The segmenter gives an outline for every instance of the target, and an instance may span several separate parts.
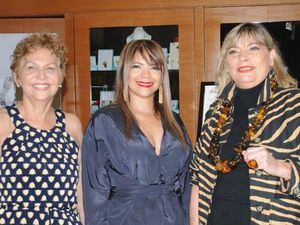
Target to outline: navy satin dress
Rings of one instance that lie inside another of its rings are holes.
[[[89,123],[89,124],[84,136],[82,149],[82,153],[84,205],[86,225],[188,225],[188,212],[190,192],[189,164],[192,154],[192,148],[186,131],[181,121],[177,115],[176,116],[184,131],[188,145],[184,147],[164,126],[164,132],[161,147],[161,151],[160,155],[156,155],[154,148],[135,123],[132,128],[132,135],[131,139],[127,140],[124,134],[124,115],[118,106],[108,106],[97,111]]]

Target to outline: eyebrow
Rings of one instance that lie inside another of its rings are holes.
[[[246,47],[256,44],[254,45],[264,45],[262,43],[258,42],[252,42],[246,45]],[[234,48],[240,48],[236,45],[232,46],[231,46],[227,49]]]
[[[24,59],[24,63],[26,64],[30,63],[38,65],[39,64],[33,61]],[[46,65],[46,66],[50,65],[54,65],[59,66],[56,62],[51,62],[44,65]]]

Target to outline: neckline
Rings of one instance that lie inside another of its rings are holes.
[[[262,87],[264,83],[264,81],[259,84],[253,87],[245,89],[240,88],[236,86],[236,91],[237,95],[245,95],[254,93],[258,93],[260,92]]]
[[[160,144],[160,149],[159,154],[157,154],[155,146],[154,146],[148,138],[143,131],[139,126],[137,122],[138,121],[133,120],[137,129],[140,133],[146,140],[149,145],[154,150],[152,151],[157,157],[161,156],[162,152],[162,147],[165,134],[165,127],[163,121],[161,120],[163,131]]]
[[[54,126],[50,127],[52,128],[46,129],[40,129],[35,127],[31,125],[25,120],[20,112],[19,108],[14,103],[13,107],[16,111],[17,115],[19,118],[21,122],[21,123],[25,124],[31,129],[38,132],[50,132],[54,130],[57,126],[58,122],[58,117],[57,112],[54,108],[54,112],[56,117]]]

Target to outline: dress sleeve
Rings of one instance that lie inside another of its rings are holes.
[[[181,185],[182,199],[183,208],[186,215],[185,215],[188,221],[189,215],[189,210],[191,191],[191,179],[189,169],[189,164],[191,160],[192,156],[192,153],[189,148],[190,153],[187,162],[186,160],[186,164],[183,169],[182,172],[179,177],[180,185]]]
[[[193,155],[192,150],[192,145],[187,131],[180,117],[176,113],[176,119],[180,125],[182,129],[187,145],[186,151],[188,151],[189,152],[188,157],[179,175],[179,179],[181,190],[183,208],[186,215],[185,214],[187,221],[189,217],[189,209],[191,190],[191,178],[189,169],[189,165],[191,161]]]
[[[291,125],[288,124],[286,129],[288,129],[290,133],[294,135],[295,139],[296,140],[293,140],[295,144],[295,148],[291,152],[284,160],[285,162],[289,162],[291,166],[291,176],[289,181],[285,181],[282,177],[280,180],[281,182],[280,191],[281,191],[292,196],[296,199],[300,199],[300,146],[300,136],[299,132],[300,122],[300,109],[299,105],[300,101],[299,97],[293,101],[293,110],[288,111],[291,113],[287,116],[287,117],[290,122],[289,122]],[[298,97],[300,93],[297,89],[297,94],[294,95]],[[284,141],[287,142],[289,141]]]
[[[285,161],[290,163],[292,171],[291,172],[291,177],[289,181],[285,181],[282,177],[280,180],[281,180],[281,191],[288,194],[292,195],[295,198],[300,199],[300,164],[299,160],[294,160],[289,159],[285,160]]]
[[[103,206],[108,200],[110,192],[110,180],[107,169],[110,162],[106,149],[104,139],[105,138],[101,139],[101,133],[103,133],[104,126],[102,126],[100,121],[91,120],[88,126],[83,139],[82,150],[82,157],[83,197],[84,202],[85,222],[86,225],[92,225],[105,224],[106,219],[107,217],[106,213],[107,207]]]
[[[200,161],[206,160],[208,161],[206,154],[204,154],[202,150],[203,146],[209,146],[210,141],[208,138],[210,135],[211,130],[209,126],[210,123],[212,118],[213,112],[214,107],[216,106],[217,102],[214,102],[210,107],[210,108],[206,113],[204,123],[201,129],[201,132],[199,137],[198,137],[194,147],[194,153],[193,158],[190,165],[191,180],[191,184],[198,186],[199,184],[199,177],[201,165]]]
[[[200,165],[200,155],[199,142],[197,141],[195,146],[194,149],[194,155],[192,160],[190,164],[190,168],[191,184],[198,186],[198,182],[199,182],[198,176]]]

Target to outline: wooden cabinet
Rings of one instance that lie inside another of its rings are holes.
[[[178,26],[179,57],[179,73],[178,77],[179,83],[179,102],[180,114],[187,128],[192,140],[195,140],[195,121],[196,115],[195,99],[194,56],[194,11],[191,9],[173,9],[171,10],[148,10],[128,11],[93,13],[79,13],[74,15],[75,39],[75,56],[76,78],[76,111],[85,127],[91,115],[91,102],[92,98],[91,85],[90,58],[91,50],[91,32],[93,29],[114,28],[120,28],[120,33],[124,27],[154,27],[161,26],[162,30],[166,26],[165,34],[160,31],[161,35],[168,36],[168,27],[173,26]],[[117,51],[116,56],[120,53]]]

